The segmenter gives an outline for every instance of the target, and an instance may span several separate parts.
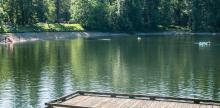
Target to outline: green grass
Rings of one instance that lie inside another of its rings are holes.
[[[19,26],[21,25],[11,26],[6,25],[0,26],[0,33],[11,33],[28,32],[68,32],[81,31],[85,31],[85,29],[79,24],[74,24],[58,23],[37,23],[33,25]],[[159,31],[156,32],[163,31],[190,31],[190,28],[186,26],[166,25],[168,26],[159,25],[159,27],[158,25]],[[151,31],[147,31],[145,32],[149,32]]]
[[[0,33],[9,33],[24,32],[64,32],[79,31],[84,31],[84,28],[79,24],[70,24],[58,23],[52,24],[42,23],[38,23],[33,25],[19,26],[21,25],[13,26],[3,25],[3,29],[0,29]]]

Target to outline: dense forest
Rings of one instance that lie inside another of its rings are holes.
[[[40,22],[45,23],[65,23],[80,24],[88,30],[105,31],[147,31],[170,28],[185,28],[188,30],[196,32],[215,32],[220,31],[220,0],[0,0],[0,27],[7,26],[26,25],[30,25],[35,24]]]

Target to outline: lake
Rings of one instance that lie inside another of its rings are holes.
[[[85,38],[80,38],[61,40],[47,40],[15,44],[10,46],[0,45],[0,108],[39,108],[44,107],[44,103],[57,98],[61,96],[66,95],[78,90],[104,92],[129,93],[139,93],[149,95],[154,95],[174,97],[220,100],[220,37],[216,36],[146,36],[138,40],[136,36],[123,36],[121,37],[107,37]],[[199,44],[210,42],[210,44]]]

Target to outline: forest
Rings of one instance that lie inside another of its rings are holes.
[[[87,30],[94,31],[101,31],[124,32],[134,31],[137,32],[143,32],[161,30],[167,30],[171,29],[180,30],[184,30],[196,32],[216,32],[220,31],[220,0],[0,0],[0,29],[4,29],[6,27],[12,27],[32,25],[39,23],[64,24],[79,24]]]

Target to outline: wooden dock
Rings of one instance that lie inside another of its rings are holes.
[[[46,103],[47,108],[220,108],[220,101],[205,100],[193,99],[178,98],[166,97],[151,96],[141,95],[120,94],[110,93],[108,93],[86,92],[78,91],[78,92],[65,96],[53,101]]]

